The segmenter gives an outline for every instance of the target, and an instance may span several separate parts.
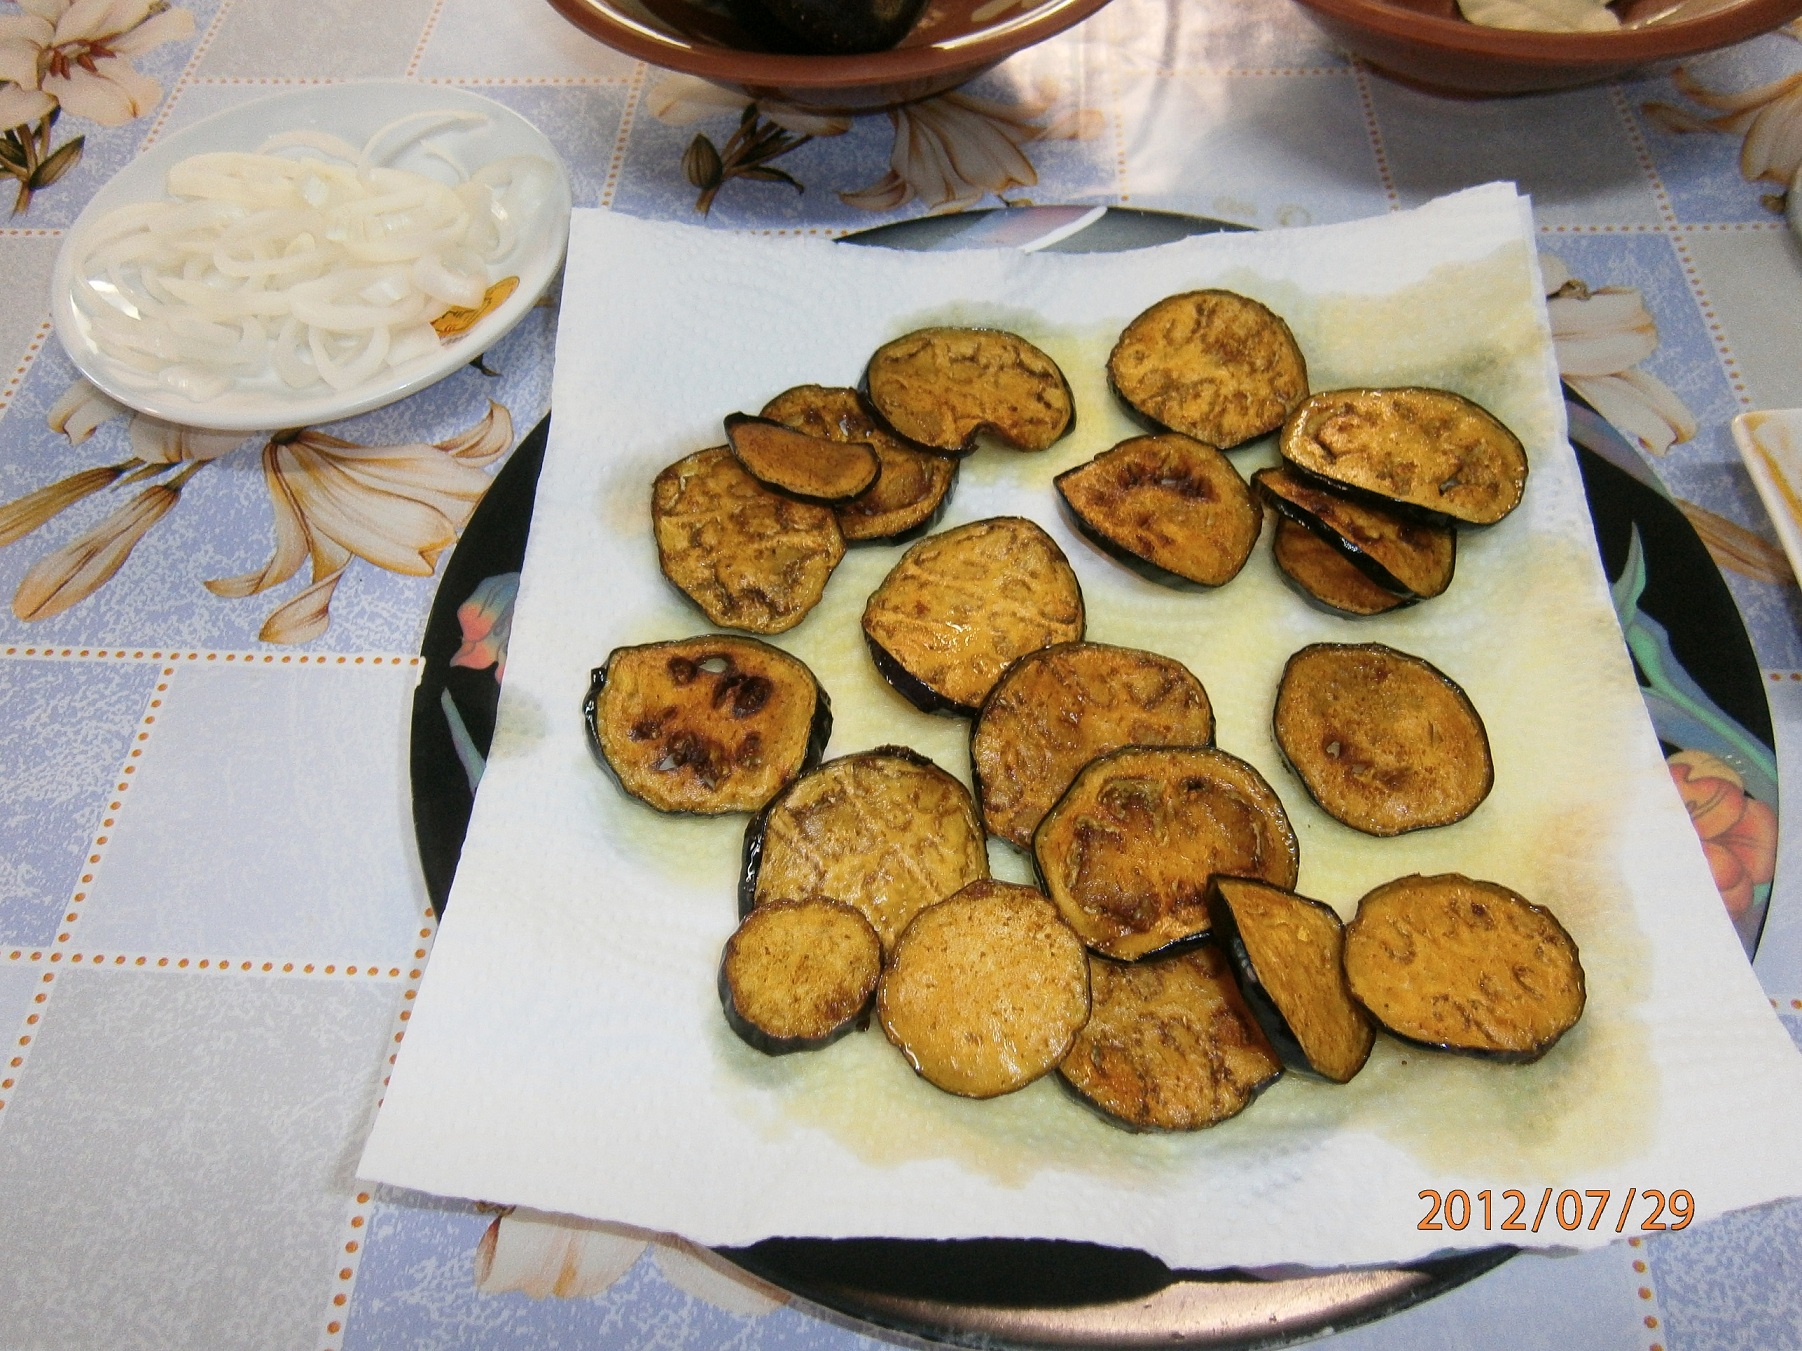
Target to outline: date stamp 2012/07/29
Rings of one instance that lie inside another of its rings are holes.
[[[1418,1194],[1428,1209],[1417,1226],[1420,1230],[1464,1230],[1473,1226],[1483,1231],[1540,1233],[1600,1229],[1611,1209],[1618,1206],[1618,1216],[1610,1227],[1615,1234],[1626,1232],[1638,1209],[1636,1232],[1683,1230],[1694,1218],[1694,1201],[1690,1191],[1629,1188],[1617,1201],[1614,1191],[1603,1189],[1576,1190],[1547,1187],[1536,1197],[1515,1188],[1502,1191],[1424,1190]]]

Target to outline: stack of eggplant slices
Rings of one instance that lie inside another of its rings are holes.
[[[1288,1068],[1343,1084],[1362,1069],[1378,1027],[1413,1045],[1510,1062],[1537,1060],[1581,1017],[1586,987],[1575,944],[1553,914],[1504,886],[1455,874],[1400,877],[1365,894],[1351,923],[1297,891],[1299,845],[1277,793],[1252,765],[1216,747],[1210,698],[1193,673],[1169,656],[1084,641],[1084,597],[1060,546],[1032,520],[1004,516],[928,533],[978,437],[1026,452],[1046,450],[1071,428],[1074,399],[1056,362],[1012,332],[942,326],[902,335],[873,354],[861,389],[800,386],[724,423],[727,443],[672,463],[653,482],[654,531],[662,570],[718,627],[772,635],[791,629],[817,604],[848,542],[916,540],[867,601],[861,624],[879,672],[919,709],[968,718],[975,793],[915,750],[893,745],[821,762],[831,724],[828,696],[804,662],[755,638],[716,634],[615,650],[596,673],[584,710],[592,749],[627,792],[664,813],[748,813],[738,928],[725,947],[718,982],[727,1022],[751,1046],[772,1055],[817,1049],[875,1017],[919,1075],[946,1092],[982,1099],[1011,1092],[1054,1070],[1077,1098],[1128,1129],[1194,1130],[1236,1115]],[[1309,392],[1303,356],[1284,320],[1253,299],[1210,289],[1164,298],[1126,326],[1107,362],[1114,393],[1154,428],[1055,478],[1057,494],[1086,539],[1126,565],[1170,586],[1220,587],[1239,573],[1273,506],[1276,562],[1304,595],[1340,614],[1367,615],[1434,598],[1451,584],[1458,528],[1492,525],[1520,503],[1528,466],[1520,440],[1486,410],[1453,393],[1416,387]],[[1373,644],[1311,644],[1288,659],[1275,700],[1274,732],[1289,766],[1323,810],[1352,829],[1383,837],[1459,821],[1481,805],[1494,780],[1484,723],[1460,686],[1418,656]],[[1039,888],[991,879],[986,835],[1031,852]],[[1280,429],[1281,464],[1245,481],[1222,451]]]

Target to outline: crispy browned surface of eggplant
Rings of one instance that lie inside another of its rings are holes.
[[[845,539],[852,543],[893,540],[930,524],[946,502],[957,473],[957,459],[910,443],[879,423],[855,389],[804,385],[783,392],[763,407],[762,416],[813,436],[871,445],[878,458],[881,470],[874,484],[852,500],[835,505],[834,511]]]
[[[1338,1083],[1348,1082],[1364,1066],[1374,1041],[1374,1033],[1364,1009],[1352,999],[1343,970],[1343,927],[1337,914],[1325,904],[1257,880],[1216,877],[1212,905],[1215,936],[1234,963],[1246,1000],[1285,1061]]]
[[[795,500],[762,486],[724,446],[695,453],[663,469],[653,484],[653,524],[662,572],[717,625],[766,634],[780,633],[797,625],[819,601],[833,569],[843,556],[844,542],[831,509]]]
[[[866,443],[844,442],[803,433],[771,419],[732,413],[724,421],[729,446],[740,463],[763,485],[813,501],[831,504],[846,502],[873,486],[881,466],[874,448]]]
[[[876,1008],[885,1032],[923,1078],[945,1091],[973,1098],[989,1098],[1017,1090],[1059,1065],[1090,1014],[1089,969],[1083,945],[1042,895],[1031,887],[987,880],[971,883],[953,896],[918,913],[901,936],[879,986]]]
[[[812,673],[801,660],[755,639],[710,635],[697,638],[616,649],[596,675],[584,708],[591,746],[627,792],[661,811],[706,814],[757,811],[798,775],[819,761],[831,729],[830,703]]]
[[[1213,739],[1213,715],[1201,681],[1176,660],[1146,651],[1088,643],[1065,643],[1031,653],[1016,661],[992,690],[971,730],[971,757],[980,808],[988,832],[1023,849],[1030,849],[1034,830],[1084,766],[1101,754],[1129,745],[1209,746]]]
[[[1230,754],[1214,749],[1129,747],[1100,757],[1086,767],[1040,824],[1033,840],[1034,862],[1047,893],[1089,948],[1127,961],[1209,931],[1208,884],[1215,874],[1258,877],[1284,887],[1294,886],[1299,868],[1299,845],[1279,799],[1255,768]]]
[[[1518,437],[1489,412],[1462,396],[1443,390],[1405,387],[1332,391],[1314,395],[1292,413],[1281,431],[1280,448],[1285,461],[1326,480],[1468,524],[1491,524],[1509,514],[1521,501],[1528,472],[1528,458]]]
[[[854,1026],[871,1001],[881,972],[882,950],[877,934],[860,912],[839,902],[817,897],[773,902],[759,907],[746,916],[725,947],[720,972],[720,993],[729,1026],[751,1045],[769,1055],[822,1047]]]
[[[1117,393],[1131,407],[1160,426],[1226,449],[1277,428],[1308,393],[1306,362],[1285,321],[1259,302],[1226,290],[1200,290],[1166,297],[1138,315],[1122,332],[1108,360],[1108,374]]]
[[[797,780],[748,826],[741,904],[746,908],[775,900],[822,896],[852,905],[870,921],[888,951],[915,913],[989,874],[985,837],[970,795],[961,783],[918,753],[899,747],[886,747],[833,760]]]
[[[1240,472],[1214,447],[1184,435],[1171,433],[1128,439],[1084,464],[1057,476],[1055,486],[1086,535],[1110,552],[1122,552],[1179,578],[1209,586],[1220,586],[1237,574],[1249,556],[1261,529],[1262,514]]]
[[[1381,585],[1425,600],[1440,594],[1450,585],[1455,568],[1456,534],[1452,526],[1425,522],[1334,490],[1285,466],[1260,470],[1253,477],[1254,484],[1280,513],[1311,529],[1345,552],[1350,560],[1362,566]]]
[[[1281,1074],[1282,1065],[1237,990],[1223,954],[1210,942],[1181,953],[1129,964],[1091,956],[1092,1013],[1060,1067],[1060,1075],[1082,1098],[1121,1123],[1140,1130],[1192,1130],[1212,1126],[1239,1113]]]
[[[1346,926],[1344,960],[1350,991],[1385,1029],[1409,1041],[1441,1049],[1518,1062],[1538,1060],[1580,1019],[1586,1001],[1585,978],[1575,943],[1553,914],[1504,886],[1455,874],[1404,877],[1377,887],[1361,899],[1356,917]]]
[[[1024,654],[1055,643],[1081,639],[1084,631],[1083,598],[1075,575],[1059,546],[1035,523],[1020,517],[997,517],[969,524],[923,538],[906,552],[868,600],[861,623],[879,669],[899,691],[922,709],[973,715],[1008,665]]]
[[[1290,656],[1279,685],[1273,722],[1276,738],[1283,754],[1321,808],[1340,822],[1371,835],[1390,836],[1460,821],[1482,804],[1493,784],[1493,765],[1484,723],[1462,689],[1428,661],[1380,644],[1313,644]]]
[[[1277,517],[1273,554],[1278,566],[1301,590],[1324,606],[1343,613],[1361,616],[1383,613],[1413,603],[1412,597],[1399,595],[1380,586],[1336,548],[1309,529],[1287,517]]]
[[[972,449],[979,433],[986,432],[1015,449],[1043,451],[1064,435],[1074,420],[1074,400],[1062,371],[1051,357],[1018,335],[994,329],[937,327],[917,330],[884,344],[870,359],[864,385],[872,405],[898,433],[914,441],[949,453]]]

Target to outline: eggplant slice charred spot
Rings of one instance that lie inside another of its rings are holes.
[[[1128,961],[1209,931],[1208,886],[1215,874],[1256,877],[1286,888],[1294,887],[1299,867],[1299,847],[1280,800],[1254,767],[1223,751],[1188,747],[1128,747],[1098,758],[1085,768],[1040,825],[1032,841],[1035,865],[1048,895],[1090,949]]]
[[[830,505],[845,502],[860,495],[877,481],[881,465],[873,447],[866,443],[839,441],[802,432],[770,419],[732,413],[723,421],[730,448],[743,467],[764,485],[806,500]]]
[[[1029,887],[983,879],[919,913],[901,936],[878,988],[878,1015],[886,1034],[923,1078],[949,1093],[986,1099],[1015,1091],[1058,1066],[1090,1016],[1089,968],[1083,945],[1041,893]]]
[[[1262,527],[1262,513],[1238,470],[1215,447],[1178,433],[1132,438],[1054,479],[1054,485],[1084,535],[1099,547],[1155,580],[1218,586],[1234,578],[1249,557]]]
[[[915,751],[893,746],[831,760],[798,779],[748,826],[740,898],[742,912],[775,900],[822,896],[851,905],[870,921],[887,952],[914,915],[973,881],[989,877],[985,837],[969,793],[960,782]]]
[[[660,811],[711,814],[757,811],[800,774],[820,761],[832,724],[829,699],[807,666],[795,657],[754,639],[714,635],[617,649],[594,674],[584,712],[590,745],[598,760],[615,775],[626,792]]]
[[[1074,422],[1074,401],[1067,381],[1054,359],[1020,336],[998,329],[934,327],[915,331],[884,344],[870,359],[864,385],[873,408],[902,436],[940,451],[960,453],[974,448],[978,434],[986,432],[1019,451],[1043,451],[1063,436]]]
[[[1193,1130],[1212,1126],[1239,1113],[1282,1074],[1282,1065],[1236,988],[1227,961],[1215,944],[1208,943],[1177,954],[1129,964],[1091,956],[1092,1014],[1060,1068],[1060,1076],[1082,1099],[1116,1121],[1137,1130]]]
[[[772,1055],[821,1048],[852,1029],[869,1006],[881,972],[882,949],[877,935],[864,916],[848,905],[818,897],[774,902],[758,907],[745,917],[725,947],[719,975],[720,996],[728,1023],[739,1036],[756,1049]]]
[[[1092,643],[1065,643],[1031,652],[1014,663],[991,692],[971,730],[971,756],[979,806],[988,832],[1022,849],[1030,849],[1034,831],[1083,767],[1098,756],[1128,745],[1209,746],[1213,739],[1213,713],[1202,683],[1182,663],[1156,653]]]
[[[766,635],[794,628],[820,600],[829,577],[844,554],[844,542],[831,509],[799,501],[763,487],[724,446],[695,453],[663,469],[653,484],[653,523],[661,571],[717,625]]]
[[[1455,874],[1404,877],[1377,887],[1363,898],[1345,934],[1345,970],[1351,992],[1385,1029],[1406,1040],[1428,1047],[1514,1062],[1530,1062],[1543,1056],[1580,1018],[1586,1001],[1585,977],[1575,943],[1553,914],[1504,886]]]
[[[1203,290],[1166,297],[1140,314],[1123,330],[1106,363],[1114,390],[1132,408],[1161,427],[1227,449],[1276,429],[1308,393],[1306,362],[1286,322],[1259,302],[1226,290]]]
[[[1279,685],[1272,724],[1282,753],[1319,806],[1337,821],[1367,834],[1386,837],[1461,821],[1483,803],[1493,784],[1493,763],[1483,722],[1461,687],[1424,659],[1379,644],[1313,644],[1290,656]]]
[[[1286,466],[1257,471],[1252,481],[1277,512],[1311,530],[1371,576],[1382,588],[1426,600],[1443,593],[1454,578],[1457,536],[1453,527],[1411,519],[1396,511],[1350,497]]]
[[[1082,639],[1085,608],[1077,578],[1057,543],[1036,524],[1020,517],[998,517],[972,523],[923,538],[904,554],[867,602],[862,623],[877,668],[897,690],[923,711],[973,716],[1008,666],[1025,654],[1056,643]]]
[[[1278,516],[1272,553],[1278,566],[1308,597],[1337,612],[1359,616],[1381,614],[1415,602],[1413,597],[1396,594],[1381,587],[1340,551],[1310,529],[1285,516]]]
[[[1343,927],[1337,914],[1325,904],[1257,880],[1216,877],[1212,905],[1215,937],[1230,958],[1249,1006],[1286,1064],[1341,1084],[1349,1081],[1364,1066],[1375,1038],[1368,1016],[1350,995],[1343,967]]]

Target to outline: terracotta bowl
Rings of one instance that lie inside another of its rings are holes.
[[[861,55],[797,55],[768,50],[718,7],[693,0],[549,0],[564,17],[587,34],[632,57],[699,77],[758,99],[773,99],[831,112],[864,112],[922,99],[965,82],[1022,49],[1057,34],[1099,10],[1108,0],[932,0],[910,33],[893,49]]]
[[[1621,29],[1602,33],[1544,33],[1504,30],[1473,25],[1461,18],[1454,0],[1299,0],[1317,24],[1346,49],[1399,80],[1438,93],[1469,97],[1525,93],[1571,87],[1613,78],[1634,69],[1730,45],[1766,32],[1802,13],[1802,0],[1629,0],[1615,7],[1624,22]]]

